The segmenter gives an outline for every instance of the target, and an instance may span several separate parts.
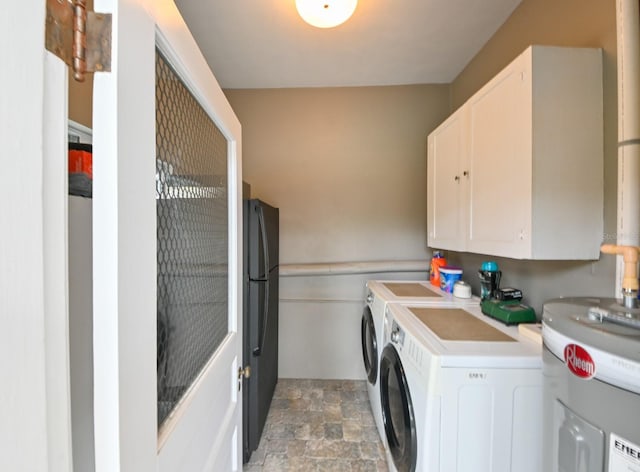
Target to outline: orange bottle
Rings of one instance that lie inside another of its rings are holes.
[[[431,284],[439,288],[440,286],[440,274],[439,269],[447,264],[447,262],[440,251],[435,251],[432,257],[431,261],[429,279]]]

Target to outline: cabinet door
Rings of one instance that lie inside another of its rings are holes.
[[[517,60],[513,63],[468,102],[470,135],[469,152],[470,169],[469,192],[469,232],[468,249],[473,252],[517,258],[527,257],[530,251],[531,175],[531,77],[526,61]]]
[[[465,217],[467,213],[466,190],[466,180],[463,176],[466,159],[466,139],[465,108],[459,110],[429,135],[428,142],[428,242],[429,246],[441,249],[458,250],[465,250],[466,232]]]

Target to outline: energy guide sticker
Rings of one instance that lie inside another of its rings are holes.
[[[640,472],[640,447],[613,433],[610,434],[609,449],[609,463],[608,472]]]

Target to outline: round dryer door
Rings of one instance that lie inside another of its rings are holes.
[[[365,370],[367,374],[368,381],[373,385],[377,382],[378,372],[378,351],[375,327],[371,311],[368,305],[366,306],[363,312],[361,324],[361,337],[363,358]]]
[[[383,423],[388,444],[395,466],[399,472],[415,472],[417,456],[417,445],[415,417],[407,380],[400,358],[396,349],[393,345],[389,344],[383,349],[380,365],[380,391]]]

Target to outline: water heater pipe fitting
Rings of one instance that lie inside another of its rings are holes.
[[[601,252],[607,254],[622,255],[624,263],[624,274],[622,284],[622,289],[625,308],[637,308],[638,304],[637,298],[639,286],[637,271],[638,255],[640,252],[640,247],[634,246],[626,246],[620,245],[606,244],[601,246]]]

